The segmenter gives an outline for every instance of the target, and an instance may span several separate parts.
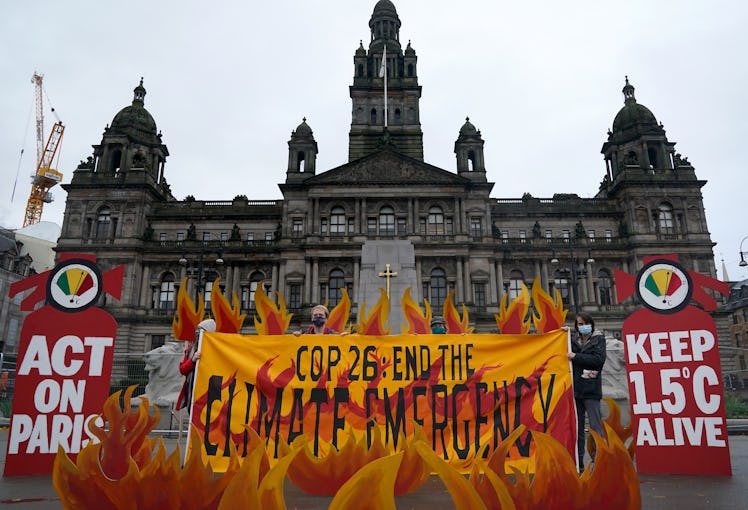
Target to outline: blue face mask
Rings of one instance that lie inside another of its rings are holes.
[[[326,319],[323,317],[316,316],[318,317],[313,317],[312,321],[313,325],[318,327],[323,325],[324,323],[325,325]]]
[[[432,335],[433,334],[446,334],[446,329],[445,327],[435,326],[431,328]]]
[[[585,335],[590,334],[592,331],[592,325],[586,324],[584,325],[578,325],[578,330],[580,334]]]

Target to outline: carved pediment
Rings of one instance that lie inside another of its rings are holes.
[[[334,184],[408,184],[419,183],[464,185],[471,182],[453,173],[415,159],[390,150],[384,149],[310,178],[305,181],[305,185]]]

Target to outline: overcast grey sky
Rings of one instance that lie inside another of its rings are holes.
[[[35,161],[32,73],[43,73],[47,95],[66,127],[59,167],[68,183],[79,160],[87,158],[116,113],[132,101],[132,90],[143,75],[147,94],[144,104],[154,117],[171,154],[166,164],[166,176],[178,200],[192,193],[199,199],[230,199],[241,193],[253,199],[281,198],[277,185],[285,179],[288,136],[305,115],[319,145],[318,172],[346,163],[351,109],[348,87],[352,81],[354,52],[362,38],[366,47],[374,0],[280,0],[257,2],[233,0],[217,2],[132,0],[125,2],[4,1],[0,7],[0,75],[4,81],[0,104],[0,226],[20,228]],[[677,0],[582,1],[394,0],[402,23],[400,38],[404,47],[409,39],[417,51],[425,161],[455,172],[454,142],[466,116],[483,132],[488,180],[495,182],[493,198],[520,197],[525,191],[542,198],[563,191],[593,197],[605,172],[600,148],[623,101],[624,74],[629,76],[639,102],[651,110],[706,184],[702,191],[720,277],[723,256],[732,280],[748,278],[748,270],[738,267],[740,242],[748,233],[745,217],[746,184],[745,163],[748,69],[746,65],[748,5],[744,0],[705,2]],[[58,186],[54,203],[46,206],[43,219],[61,224],[66,193]],[[45,138],[55,119],[46,107]],[[25,146],[14,201],[10,196]]]

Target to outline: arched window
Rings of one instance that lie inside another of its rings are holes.
[[[430,302],[432,309],[435,307],[439,308],[443,307],[447,293],[447,285],[446,274],[444,270],[440,268],[434,268],[431,272],[431,276],[429,288]]]
[[[468,153],[467,157],[468,163],[468,171],[474,171],[475,169],[475,158],[476,160],[475,152],[471,149]]]
[[[395,115],[394,119],[396,123],[400,123],[401,121],[401,110],[398,108],[396,108],[395,111]]]
[[[600,269],[598,272],[598,283],[597,281],[600,303],[602,305],[609,305],[613,304],[612,298],[613,292],[612,278],[610,272],[606,269]]]
[[[670,234],[674,233],[673,214],[673,210],[671,205],[664,203],[659,206],[658,211],[658,222],[660,233],[666,234]]]
[[[370,121],[372,125],[376,125],[377,123],[377,113],[375,108],[372,108],[370,114]]]
[[[210,307],[212,289],[214,284],[214,279],[211,279],[204,282],[203,287],[203,298],[205,305],[206,309]]]
[[[362,77],[364,76],[363,71],[363,64],[358,64],[358,68],[357,73],[358,77]]]
[[[521,271],[517,270],[512,270],[510,273],[509,287],[508,289],[509,299],[512,300],[519,296],[522,290],[522,286],[524,283],[524,277]]]
[[[414,75],[414,68],[413,64],[409,64],[408,63],[407,72],[408,77],[413,77]]]
[[[341,236],[345,234],[346,224],[345,212],[344,208],[340,206],[336,206],[331,209],[330,222],[330,234],[334,236]]]
[[[432,206],[429,210],[428,220],[427,227],[427,235],[444,235],[445,232],[444,227],[444,216],[442,208],[438,206]]]
[[[96,228],[96,233],[95,238],[99,240],[105,240],[110,238],[111,216],[111,211],[108,207],[104,207],[99,210],[97,219]]]
[[[159,309],[170,310],[175,308],[175,276],[171,273],[165,273],[161,280],[159,292]]]
[[[342,298],[342,290],[345,286],[344,273],[341,269],[335,269],[330,272],[328,285],[329,291],[328,298],[330,307],[336,306]]]
[[[554,285],[556,289],[558,289],[561,294],[563,303],[567,306],[570,306],[570,300],[569,269],[557,269],[554,273]]]
[[[394,208],[387,206],[380,208],[379,221],[379,236],[394,236],[395,230],[395,223]]]
[[[255,309],[255,293],[260,282],[265,279],[265,275],[259,271],[254,271],[250,276],[250,282],[249,309]]]

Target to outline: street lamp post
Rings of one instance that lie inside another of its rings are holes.
[[[746,252],[743,251],[743,244],[746,239],[748,239],[748,235],[741,240],[739,251],[740,255],[740,259],[739,266],[742,267],[748,266],[748,262],[745,259]]]
[[[204,287],[203,277],[205,270],[205,254],[208,252],[203,248],[201,248],[198,255],[195,280],[194,299],[196,305],[198,302],[198,298]],[[216,266],[221,266],[224,262],[221,253],[219,252],[214,262]],[[184,253],[179,260],[179,264],[186,267],[190,264]],[[189,267],[188,269],[188,276],[189,274]]]
[[[570,274],[571,284],[571,297],[572,311],[576,314],[579,310],[580,303],[579,296],[579,276],[583,273],[579,268],[579,259],[574,252],[575,246],[573,238],[571,236],[562,238],[564,243],[568,245],[569,267],[567,270]],[[588,247],[588,255],[585,263],[591,264],[595,262],[591,255],[591,251]],[[554,249],[551,264],[558,264],[559,260]]]

